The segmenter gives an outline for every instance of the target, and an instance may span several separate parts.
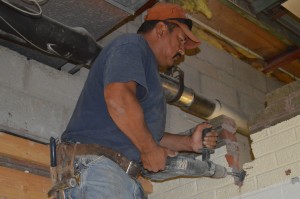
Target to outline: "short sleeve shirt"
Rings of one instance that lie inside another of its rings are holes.
[[[65,131],[62,136],[62,141],[68,141],[84,143],[93,143],[108,147],[120,152],[129,159],[138,162],[140,161],[139,151],[122,131],[117,126],[111,118],[108,112],[104,98],[104,89],[107,84],[115,82],[122,82],[135,81],[137,84],[137,90],[136,95],[142,108],[146,125],[152,134],[155,141],[159,142],[163,135],[165,127],[166,113],[166,104],[163,90],[159,74],[156,60],[152,51],[142,36],[138,34],[127,34],[119,37],[103,49],[95,61],[91,69],[80,96],[77,103],[73,114]]]

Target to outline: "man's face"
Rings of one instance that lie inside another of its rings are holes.
[[[186,36],[183,31],[179,27],[175,27],[172,32],[169,32],[169,30],[166,30],[162,37],[160,45],[161,47],[160,52],[158,55],[158,60],[160,67],[161,67],[165,69],[172,67],[175,61],[179,58],[184,55],[185,51]]]

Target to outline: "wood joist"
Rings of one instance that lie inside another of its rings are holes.
[[[22,198],[39,199],[47,199],[47,193],[52,185],[49,169],[50,165],[50,153],[48,145],[39,143],[34,141],[19,137],[6,133],[0,131],[0,198],[18,199]],[[153,188],[151,182],[139,176],[139,180],[147,194],[153,193]]]
[[[300,39],[292,33],[287,34],[284,28],[275,21],[281,19],[278,15],[276,19],[269,17],[271,11],[276,12],[272,8],[267,14],[263,9],[269,6],[266,1],[263,5],[259,4],[254,4],[260,13],[256,16],[250,14],[244,10],[227,0],[219,0],[217,1],[208,1],[206,6],[212,14],[211,18],[206,17],[205,12],[197,10],[188,10],[189,14],[197,21],[201,22],[200,26],[194,20],[195,28],[192,29],[199,38],[208,42],[220,49],[228,52],[235,57],[248,63],[257,69],[267,74],[271,74],[283,82],[288,83],[295,80],[300,77],[300,64],[298,51],[292,52],[291,49],[298,49],[297,45]],[[193,1],[176,0],[175,2],[180,4],[184,7],[189,8],[195,8],[195,6],[189,6]],[[281,16],[287,17],[287,11],[281,6]],[[236,2],[245,3],[245,1],[234,1]],[[262,1],[257,1],[257,3],[262,3]],[[278,1],[274,0],[275,4]]]
[[[51,181],[49,177],[49,151],[48,146],[18,137],[14,136],[4,133],[0,132],[0,198],[18,199],[22,198],[39,199],[47,198],[47,192],[51,185]]]

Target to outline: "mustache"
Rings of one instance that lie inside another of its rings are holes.
[[[178,57],[178,58],[182,57],[182,54],[178,52],[172,57],[174,58]]]

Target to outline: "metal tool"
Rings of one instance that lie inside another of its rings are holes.
[[[202,156],[202,161],[208,161],[210,158],[210,153],[211,153],[210,149],[205,146],[203,146],[202,150],[201,148]],[[207,133],[211,132],[212,128],[211,126],[211,128],[207,128],[203,129],[202,134],[202,141],[204,141],[204,139],[207,134]]]
[[[227,172],[227,174],[233,176],[233,177],[237,177],[238,179],[239,185],[241,186],[242,185],[244,180],[246,176],[246,171],[242,169],[243,170],[241,170],[238,172]]]
[[[56,153],[56,139],[52,137],[50,139],[50,163],[51,167],[55,167],[57,166]]]

